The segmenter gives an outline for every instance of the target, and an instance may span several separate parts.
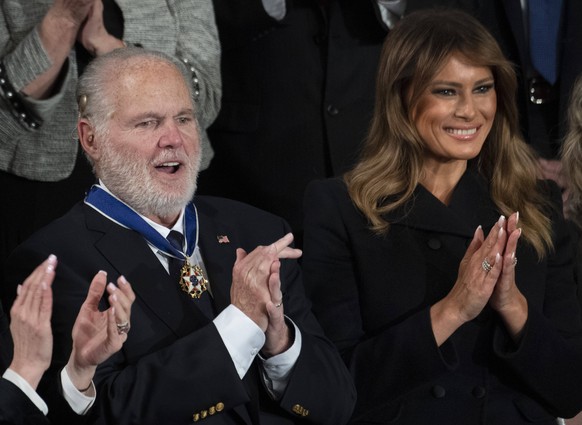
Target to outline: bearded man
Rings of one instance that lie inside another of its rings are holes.
[[[92,278],[98,270],[106,271],[111,280],[123,275],[132,283],[136,296],[131,315],[131,330],[122,350],[100,366],[94,379],[97,387],[96,422],[102,424],[183,424],[201,421],[208,424],[291,424],[301,422],[337,425],[348,421],[355,399],[353,385],[343,362],[314,319],[303,291],[299,268],[295,260],[302,253],[291,246],[293,238],[284,220],[244,204],[223,199],[194,196],[200,158],[199,132],[191,90],[181,68],[165,55],[137,48],[124,48],[95,59],[85,71],[78,85],[79,118],[77,128],[80,142],[99,180],[82,203],[25,242],[11,257],[7,281],[15,285],[49,252],[58,255],[59,264],[54,283],[53,333],[54,337],[53,370],[59,370],[68,358],[72,325]]]

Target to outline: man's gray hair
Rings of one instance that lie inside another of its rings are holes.
[[[182,62],[162,52],[130,46],[129,47],[116,49],[91,61],[79,79],[77,86],[76,95],[79,113],[79,118],[85,118],[89,120],[98,134],[107,136],[107,122],[114,112],[114,106],[115,97],[111,91],[111,81],[115,80],[129,68],[141,62],[145,68],[152,62],[165,63],[176,68],[181,74],[193,100],[193,96],[189,73]],[[160,79],[166,76],[160,75]]]

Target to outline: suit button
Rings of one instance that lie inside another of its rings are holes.
[[[430,238],[427,243],[430,248],[434,250],[436,250],[440,249],[442,245],[440,240],[436,238]]]
[[[198,413],[194,413],[196,414],[193,414],[193,422],[198,422],[200,418],[200,415]]]
[[[220,402],[216,404],[216,410],[217,412],[221,412],[224,408],[225,407],[223,403],[221,402]]]
[[[439,385],[435,385],[432,389],[431,391],[433,396],[438,399],[438,398],[442,398],[446,395],[446,391],[445,388]]]
[[[339,113],[339,109],[334,106],[330,104],[330,105],[327,106],[327,111],[329,115],[334,116],[338,115]]]
[[[208,411],[204,410],[203,409],[200,413],[200,417],[203,419],[205,419],[207,417],[208,413]]]
[[[478,399],[483,398],[486,394],[486,389],[482,386],[478,385],[480,386],[475,386],[472,391],[473,396]]]
[[[210,415],[214,415],[216,413],[216,409],[215,406],[211,406],[208,411],[209,416]]]

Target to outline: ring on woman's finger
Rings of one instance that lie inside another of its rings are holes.
[[[518,261],[517,257],[514,257],[512,262],[513,266],[516,266],[518,262]]]
[[[282,301],[276,304],[275,305],[276,308],[280,308],[282,305],[283,304]]]
[[[487,258],[485,258],[482,263],[482,269],[487,273],[491,271],[493,267],[489,262]]]
[[[116,324],[118,333],[120,335],[125,333],[126,334],[128,333],[130,329],[130,325],[128,321],[125,322]]]

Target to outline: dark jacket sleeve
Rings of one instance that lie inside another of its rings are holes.
[[[302,339],[302,346],[300,355],[293,369],[288,386],[280,402],[281,407],[295,416],[301,417],[301,412],[296,411],[295,405],[303,406],[310,413],[305,418],[309,423],[334,425],[347,423],[351,415],[356,399],[356,393],[352,379],[337,350],[331,342],[325,337],[322,329],[311,311],[311,304],[305,294],[300,269],[295,261],[284,261],[282,267],[282,278],[283,304],[285,308],[285,314],[293,320],[301,331]],[[285,224],[281,235],[290,232],[290,228]]]
[[[580,307],[576,297],[576,286],[573,275],[574,255],[571,230],[562,215],[562,203],[560,189],[554,184],[550,182],[549,193],[553,207],[547,212],[551,219],[554,247],[545,260],[545,290],[542,302],[528,295],[527,282],[524,282],[522,290],[528,300],[528,318],[520,344],[513,347],[505,330],[500,326],[496,331],[494,345],[495,352],[523,381],[524,387],[536,393],[541,399],[545,400],[549,410],[557,416],[568,417],[576,415],[582,408],[582,391],[580,391],[582,380],[582,321]],[[517,281],[518,286],[523,283]]]
[[[0,378],[0,424],[5,425],[48,425],[49,422],[45,416],[23,392],[15,385],[11,382],[3,378]]]
[[[0,304],[0,374],[4,372],[8,367],[12,358],[13,346],[12,340],[9,327],[9,322],[7,314],[5,314],[1,302]]]

